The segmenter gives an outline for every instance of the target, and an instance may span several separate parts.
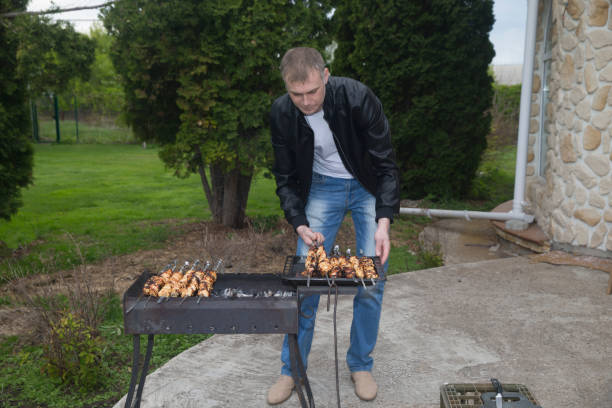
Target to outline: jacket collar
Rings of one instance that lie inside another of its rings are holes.
[[[332,83],[334,80],[333,76],[330,75],[327,82],[325,90],[325,95],[323,104],[324,118],[330,124],[330,119],[333,115],[334,99],[334,93]]]

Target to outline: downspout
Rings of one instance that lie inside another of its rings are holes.
[[[496,212],[463,211],[414,208],[400,208],[400,214],[421,215],[432,217],[476,219],[484,219],[504,221],[507,229],[514,230],[525,230],[534,219],[533,215],[525,214],[523,210],[525,203],[525,184],[528,143],[528,135],[531,105],[531,100],[533,69],[535,57],[538,0],[528,0],[527,20],[522,75],[522,79],[516,165],[513,204],[512,210],[506,213]]]
[[[523,207],[525,204],[525,188],[526,168],[528,149],[528,138],[531,107],[531,99],[536,38],[538,6],[538,0],[528,0],[528,9],[522,75],[518,137],[513,206],[511,213],[518,214],[523,214]],[[528,226],[524,221],[518,220],[509,220],[505,223],[507,228],[513,230],[525,230]]]

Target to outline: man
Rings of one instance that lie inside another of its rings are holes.
[[[390,247],[389,230],[393,215],[399,208],[399,177],[390,138],[389,127],[380,102],[370,89],[356,80],[330,76],[320,53],[316,49],[299,47],[288,50],[281,60],[281,73],[287,92],[273,103],[270,114],[272,142],[275,156],[274,173],[277,185],[277,192],[286,218],[298,234],[297,255],[305,255],[312,243],[323,243],[328,254],[345,214],[351,211],[356,233],[356,252],[369,256],[378,255],[386,268]],[[349,348],[346,358],[357,395],[364,400],[375,399],[377,386],[371,374],[373,360],[370,355],[376,344],[384,286],[384,282],[379,282],[366,293],[361,286],[355,298]],[[318,295],[303,299],[298,331],[298,345],[305,367],[313,338],[315,317],[319,299]],[[283,364],[279,380],[269,390],[267,399],[269,404],[278,404],[289,398],[294,387],[290,364],[288,340],[285,336],[281,357]]]

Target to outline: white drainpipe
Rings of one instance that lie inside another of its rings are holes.
[[[418,215],[431,217],[450,218],[464,218],[470,221],[473,219],[485,219],[503,221],[510,221],[514,220],[528,224],[533,221],[533,216],[526,214],[519,214],[511,212],[484,212],[478,211],[456,210],[431,209],[417,208],[400,208],[400,214],[414,215]]]
[[[534,219],[532,215],[525,214],[523,210],[525,203],[525,181],[528,146],[528,135],[531,106],[532,78],[535,55],[535,50],[537,23],[538,0],[527,0],[528,4],[527,21],[523,62],[518,135],[513,204],[512,210],[506,213],[494,212],[462,211],[413,208],[400,208],[400,214],[419,215],[442,217],[473,219],[474,218],[506,221],[506,228],[513,230],[525,230]]]

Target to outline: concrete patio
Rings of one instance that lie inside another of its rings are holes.
[[[453,265],[390,276],[387,284],[373,373],[379,384],[378,397],[372,402],[362,402],[356,397],[344,359],[352,312],[351,297],[340,296],[337,310],[341,407],[411,408],[439,407],[440,386],[444,383],[486,383],[493,376],[503,383],[524,383],[544,408],[612,408],[612,297],[605,294],[609,274],[598,270],[575,266],[559,266],[532,262],[526,255]],[[217,335],[180,354],[147,377],[141,407],[146,408],[177,407],[187,408],[240,407],[264,407],[267,388],[278,378],[282,335]],[[317,407],[336,407],[332,313],[321,303],[308,371]],[[279,407],[300,407],[295,394]],[[125,397],[115,406],[123,407]]]

